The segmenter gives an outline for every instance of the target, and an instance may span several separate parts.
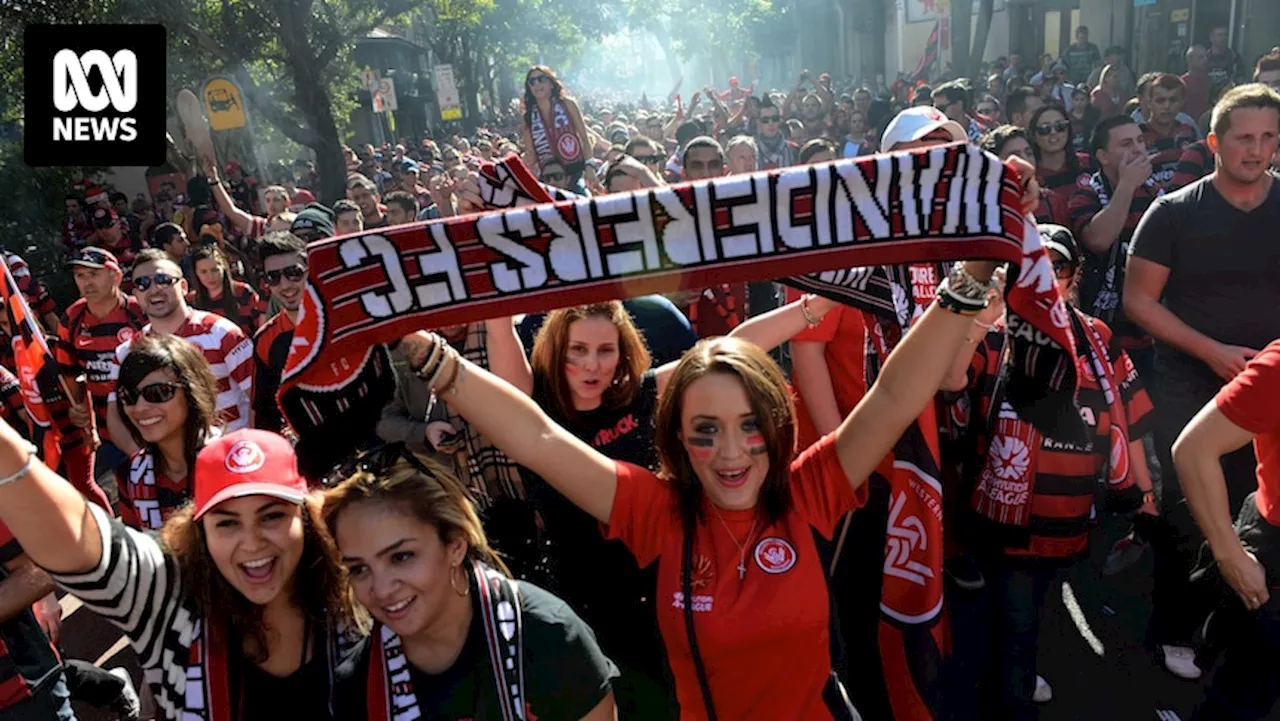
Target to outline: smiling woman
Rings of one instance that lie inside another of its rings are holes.
[[[86,501],[63,479],[42,464],[13,428],[0,422],[0,516],[36,563],[49,570],[57,584],[125,632],[137,653],[162,718],[212,721],[278,718],[335,719],[334,677],[341,637],[335,628],[360,629],[361,619],[344,593],[345,574],[320,516],[318,499],[310,498],[291,446],[281,436],[253,429],[231,433],[206,445],[194,460],[194,501],[167,522],[160,537],[132,529]]]
[[[461,482],[441,467],[394,444],[356,462],[357,471],[325,494],[324,519],[337,540],[354,596],[380,624],[339,672],[351,685],[340,692],[339,718],[352,721],[389,721],[393,718],[464,718],[488,721],[518,718],[605,721],[617,718],[611,687],[618,670],[600,650],[590,629],[562,600],[529,583],[511,580],[504,564],[488,544],[474,506]],[[500,626],[508,642],[498,642]]]

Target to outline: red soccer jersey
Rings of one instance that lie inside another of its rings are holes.
[[[131,340],[134,334],[142,329],[147,320],[136,299],[120,293],[118,306],[104,318],[98,318],[89,311],[87,301],[80,299],[67,310],[67,322],[60,325],[55,353],[60,366],[71,376],[85,374],[88,391],[92,399],[99,433],[104,441],[110,441],[106,420],[107,400],[114,386],[113,370],[116,352],[120,344]]]
[[[118,491],[117,511],[121,520],[131,527],[146,530],[160,530],[166,521],[189,502],[191,493],[188,478],[172,479],[156,472],[154,459],[150,451],[145,448],[134,453],[128,465],[117,468],[115,472]]]
[[[1275,402],[1280,396],[1280,339],[1272,342],[1248,363],[1245,369],[1219,391],[1215,399],[1216,407],[1232,422],[1255,435],[1254,444],[1257,461],[1258,488],[1255,500],[1259,512],[1271,525],[1280,526],[1280,403]]]
[[[249,427],[253,380],[253,347],[251,342],[235,323],[219,315],[190,308],[184,324],[173,334],[187,340],[200,349],[212,368],[218,391],[216,406],[227,432]],[[114,385],[118,377],[120,364],[128,354],[131,343],[121,343],[116,352],[116,363],[113,367],[111,377],[113,388],[108,399],[114,401],[116,397]],[[149,323],[141,332],[150,335],[153,327]]]
[[[1149,124],[1142,125],[1143,137],[1148,153],[1152,155],[1152,176],[1162,189],[1171,190],[1173,179],[1184,151],[1189,146],[1197,142],[1199,138],[1198,129],[1184,123],[1176,123],[1169,134],[1162,134]]]
[[[851,307],[839,305],[828,312],[816,328],[807,328],[792,338],[793,341],[811,341],[825,343],[824,355],[834,392],[837,408],[841,418],[847,416],[866,393],[865,366],[865,323],[861,312]],[[818,440],[819,435],[803,399],[798,392],[799,383],[793,361],[792,382],[796,387],[797,439],[799,448],[807,448]],[[788,303],[800,298],[799,292],[788,288],[786,298]]]
[[[777,522],[760,529],[757,511],[728,511],[709,507],[696,529],[692,562],[694,624],[717,715],[726,719],[809,720],[834,717],[822,697],[831,672],[830,639],[832,617],[825,571],[818,555],[818,537],[829,541],[840,518],[867,502],[866,483],[855,494],[840,463],[832,436],[827,436],[791,463],[790,486],[793,507]],[[686,634],[681,576],[683,549],[682,524],[672,486],[642,467],[617,462],[618,487],[607,531],[610,538],[624,541],[643,568],[657,561],[657,618],[673,673],[683,721],[705,719],[704,705]],[[739,562],[745,562],[745,576],[739,577]]]

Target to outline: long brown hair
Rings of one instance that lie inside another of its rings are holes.
[[[239,323],[240,313],[234,294],[233,278],[229,262],[221,250],[215,244],[204,244],[192,251],[192,272],[195,273],[197,263],[202,260],[213,260],[222,271],[222,295],[216,300],[212,299],[207,289],[197,276],[195,284],[195,306],[200,309],[217,313],[235,322]]]
[[[207,360],[198,348],[186,340],[172,335],[160,336],[140,336],[135,339],[121,365],[117,382],[118,387],[136,390],[145,377],[156,370],[166,369],[182,387],[183,398],[187,408],[183,448],[188,470],[193,468],[197,454],[211,436],[215,427],[223,426],[216,410],[217,382]],[[122,409],[120,416],[123,424],[136,444],[149,450],[158,472],[163,472],[163,456],[154,445],[145,442],[140,431]]]
[[[661,463],[661,475],[675,486],[685,528],[691,528],[701,514],[702,486],[696,477],[681,437],[685,391],[695,380],[712,373],[731,375],[741,381],[766,442],[769,469],[760,492],[759,505],[768,523],[777,522],[791,507],[789,480],[790,462],[795,449],[795,406],[782,371],[769,355],[752,343],[733,337],[719,337],[701,341],[681,359],[668,382],[656,410],[656,443]]]
[[[524,121],[527,128],[532,128],[532,114],[539,111],[537,101],[530,89],[529,80],[535,71],[540,72],[548,77],[551,85],[551,93],[548,100],[553,103],[559,98],[570,97],[559,77],[549,67],[542,65],[534,65],[526,73],[523,102],[524,106]]]
[[[360,503],[382,503],[436,529],[441,543],[447,545],[460,536],[467,542],[467,559],[481,561],[511,578],[511,572],[489,544],[471,497],[457,477],[426,456],[415,456],[413,461],[401,460],[383,470],[360,469],[324,493],[323,520],[331,537],[336,537],[337,524],[343,511]]]
[[[651,358],[640,331],[636,327],[622,303],[616,301],[558,309],[550,312],[536,335],[531,356],[531,365],[537,384],[549,392],[553,407],[549,409],[553,416],[572,419],[576,416],[571,390],[564,371],[568,356],[570,329],[573,323],[587,318],[598,317],[608,320],[618,331],[619,362],[610,385],[602,396],[602,408],[611,409],[624,407],[633,402],[646,372],[651,368]]]
[[[268,658],[268,632],[263,619],[264,607],[251,602],[236,590],[218,569],[209,553],[203,523],[194,519],[194,504],[189,504],[166,522],[161,532],[161,542],[175,557],[185,587],[189,590],[205,623],[229,623],[236,639],[247,638],[246,653],[254,663],[261,663]],[[312,493],[302,503],[303,547],[290,592],[292,600],[312,622],[321,627],[330,622],[345,622],[347,629],[362,632],[368,629],[367,616],[356,605],[348,589],[345,567],[341,563],[335,544],[322,520],[322,499]]]

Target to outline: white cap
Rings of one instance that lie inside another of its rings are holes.
[[[930,106],[915,106],[903,110],[890,122],[882,136],[880,146],[882,152],[889,152],[898,144],[919,140],[939,129],[945,129],[954,141],[968,141],[967,132],[961,125],[950,119],[937,108]]]

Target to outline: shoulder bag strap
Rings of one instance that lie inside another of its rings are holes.
[[[687,527],[692,524],[686,524],[683,543],[681,579],[684,607],[684,617],[688,642],[697,677],[707,714],[708,721],[718,721],[704,663],[699,650],[694,623],[694,617],[692,579],[692,567],[694,539],[694,529]]]

